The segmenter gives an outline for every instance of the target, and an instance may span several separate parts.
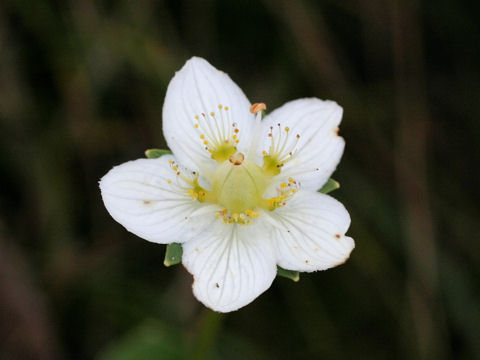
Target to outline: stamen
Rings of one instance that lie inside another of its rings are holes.
[[[255,157],[258,146],[260,134],[261,121],[262,117],[262,111],[266,109],[266,105],[263,103],[256,103],[251,106],[250,111],[252,114],[256,114],[255,124],[253,132],[254,136],[251,143],[249,152],[246,157],[250,158]]]
[[[216,218],[221,218],[225,224],[232,224],[247,225],[251,223],[252,219],[255,219],[259,217],[259,213],[250,209],[245,210],[244,212],[238,213],[235,212],[230,215],[226,208],[221,211],[214,214]]]
[[[263,103],[255,103],[251,106],[250,111],[252,114],[256,114],[261,111],[266,110],[266,105]]]

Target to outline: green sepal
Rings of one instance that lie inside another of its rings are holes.
[[[145,151],[145,156],[152,159],[154,158],[158,158],[164,155],[168,155],[173,153],[169,150],[163,149],[149,149]]]
[[[331,178],[328,179],[328,180],[318,192],[326,194],[331,192],[339,188],[340,188],[340,184],[335,180]]]
[[[167,267],[181,263],[183,251],[182,246],[180,243],[171,243],[167,245],[164,262],[164,265]]]
[[[298,282],[300,279],[299,272],[297,271],[288,270],[284,269],[279,266],[277,266],[277,276],[279,276],[287,278],[294,281],[294,282]]]

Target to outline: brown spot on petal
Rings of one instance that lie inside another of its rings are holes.
[[[334,235],[337,239],[340,239],[341,237],[342,236],[338,233]]]
[[[339,262],[333,265],[332,267],[336,267],[344,264],[345,262],[346,264],[347,259],[348,261],[350,257],[350,253],[346,258]]]

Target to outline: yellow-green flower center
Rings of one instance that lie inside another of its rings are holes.
[[[264,201],[262,196],[265,191],[268,184],[268,178],[261,167],[251,161],[244,159],[242,153],[238,153],[230,157],[229,161],[222,162],[216,170],[213,177],[212,191],[215,195],[218,204],[227,209],[229,213],[239,215],[249,210],[254,210]]]
[[[194,172],[189,176],[184,175],[173,160],[169,161],[171,168],[179,179],[178,186],[189,194],[194,201],[205,202],[220,205],[221,211],[217,212],[216,216],[229,224],[249,224],[251,220],[260,216],[259,211],[263,210],[272,211],[285,205],[288,200],[296,193],[298,184],[293,178],[289,178],[287,182],[280,183],[275,196],[266,199],[263,197],[267,188],[272,184],[272,180],[278,172],[274,170],[282,167],[272,158],[270,162],[265,161],[262,167],[245,157],[242,153],[236,153],[229,157],[227,161],[217,161],[218,165],[211,179],[212,189],[208,191],[199,184],[199,175]],[[173,184],[172,180],[168,178],[168,183]],[[187,186],[179,185],[183,181]]]
[[[278,208],[285,206],[287,201],[296,193],[298,185],[294,179],[290,178],[276,189],[276,194],[270,194],[267,200],[263,197],[267,189],[281,172],[284,165],[293,158],[300,135],[296,135],[294,140],[290,141],[290,130],[289,126],[283,127],[279,122],[276,127],[271,126],[268,136],[271,140],[268,148],[262,151],[263,163],[260,167],[252,160],[258,147],[262,112],[267,106],[262,103],[257,103],[252,105],[250,112],[256,115],[253,139],[246,157],[241,153],[237,153],[237,146],[240,142],[240,130],[231,116],[228,106],[218,105],[218,110],[200,114],[194,116],[193,126],[197,131],[203,147],[218,164],[213,175],[209,174],[211,190],[205,189],[198,184],[198,173],[191,179],[183,176],[178,170],[178,166],[173,164],[172,169],[189,185],[187,191],[195,201],[211,203],[219,205],[222,209],[215,214],[226,223],[250,224],[250,219],[257,218],[262,210],[273,211]]]

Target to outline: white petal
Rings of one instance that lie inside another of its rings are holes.
[[[332,101],[325,101],[315,98],[306,98],[289,102],[267,115],[263,122],[263,136],[264,142],[262,150],[269,151],[271,140],[268,134],[273,127],[273,140],[278,139],[280,131],[283,138],[281,142],[285,139],[285,126],[290,128],[289,135],[282,155],[288,156],[289,151],[293,153],[293,157],[283,166],[279,177],[283,178],[292,177],[301,183],[304,189],[317,190],[327,181],[339,162],[344,150],[344,139],[337,134],[343,111],[341,107]],[[297,145],[296,134],[300,135]]]
[[[241,150],[250,143],[254,124],[254,116],[249,112],[250,103],[242,91],[230,78],[227,74],[215,68],[202,58],[192,57],[174,77],[169,84],[163,109],[163,129],[166,140],[170,148],[181,163],[193,170],[205,170],[210,169],[216,164],[200,138],[202,132],[206,135],[206,140],[211,140],[208,135],[226,134],[233,131],[232,124],[236,123],[239,130],[239,141],[237,148]],[[195,116],[199,117],[200,128],[195,128]],[[211,112],[215,113],[215,120],[210,116]],[[223,109],[218,109],[220,104]],[[202,131],[202,126],[206,131]]]
[[[100,189],[105,206],[112,217],[129,231],[146,240],[158,243],[182,242],[186,241],[200,231],[199,224],[207,226],[209,218],[214,219],[214,214],[218,209],[208,208],[203,204],[195,200],[183,189],[179,188],[178,177],[167,161],[174,159],[168,155],[157,159],[141,159],[125,163],[115,167],[106,174],[100,181]],[[209,210],[209,214],[198,214],[203,207]],[[170,185],[167,180],[173,180]]]
[[[355,245],[353,239],[345,235],[350,223],[350,216],[342,204],[328,195],[307,191],[299,191],[285,206],[270,213],[270,219],[273,226],[272,237],[276,250],[278,265],[286,269],[307,272],[327,269],[344,263],[348,258]]]
[[[219,221],[208,233],[202,234],[183,245],[183,263],[187,270],[194,275],[193,291],[198,300],[208,307],[216,311],[223,312],[233,311],[248,304],[267,289],[269,288],[276,275],[276,266],[274,249],[265,230],[265,226],[259,221],[250,225],[225,225]]]

